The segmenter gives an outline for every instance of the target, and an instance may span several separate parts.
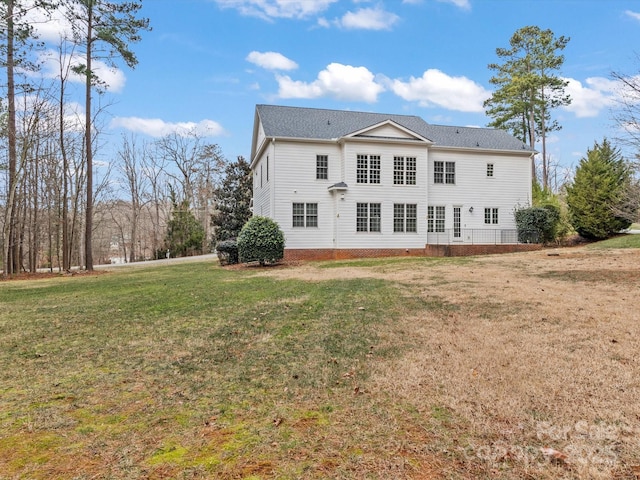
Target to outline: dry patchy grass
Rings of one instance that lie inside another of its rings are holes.
[[[396,404],[414,409],[418,418],[427,419],[423,443],[409,442],[408,450],[437,456],[439,478],[582,478],[587,479],[640,478],[640,309],[637,302],[640,289],[640,252],[636,250],[593,251],[581,248],[476,258],[472,264],[443,263],[418,265],[410,261],[406,270],[400,262],[391,267],[360,269],[347,268],[316,269],[311,266],[288,273],[313,278],[364,276],[380,277],[400,282],[426,302],[442,302],[441,310],[429,309],[409,317],[392,319],[413,339],[413,346],[391,361],[377,364],[370,383],[390,396]]]

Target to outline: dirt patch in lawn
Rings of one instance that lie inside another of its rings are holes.
[[[524,253],[475,257],[468,262],[426,261],[422,264],[394,262],[379,267],[365,268],[310,263],[271,271],[265,275],[310,280],[363,277],[376,277],[398,282],[400,294],[418,296],[429,306],[438,301],[442,309],[427,308],[416,317],[392,319],[390,339],[396,338],[398,329],[405,330],[413,345],[399,358],[374,364],[370,387],[392,397],[397,404],[410,407],[429,422],[428,443],[405,445],[404,451],[414,452],[417,479],[420,474],[420,454],[427,454],[443,463],[437,467],[443,478],[640,478],[640,268],[640,250],[591,250],[580,247]]]

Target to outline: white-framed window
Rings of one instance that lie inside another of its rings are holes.
[[[328,180],[328,155],[316,155],[316,179],[321,180]]]
[[[381,164],[380,155],[371,155],[357,154],[356,181],[358,183],[380,184]]]
[[[417,204],[394,204],[394,232],[404,232],[413,233],[417,232]]]
[[[498,224],[499,222],[498,212],[499,208],[485,208],[484,211],[484,223],[487,224]]]
[[[412,157],[394,156],[394,185],[416,185],[416,176],[417,162],[416,157]]]
[[[445,183],[448,184],[455,184],[455,162],[445,162]]]
[[[434,161],[434,183],[445,184],[455,184],[455,162]]]
[[[318,227],[318,203],[293,203],[292,208],[292,225],[294,228],[301,227]]]
[[[493,177],[494,175],[494,164],[492,163],[487,163],[487,167],[486,174],[487,177]]]
[[[445,206],[427,206],[427,222],[428,232],[433,233],[433,232],[440,233],[445,232]]]
[[[381,232],[381,203],[357,203],[356,210],[357,208],[356,217],[356,232]]]

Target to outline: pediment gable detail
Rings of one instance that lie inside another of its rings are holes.
[[[343,138],[350,139],[373,139],[388,140],[411,141],[432,143],[431,141],[420,135],[406,128],[391,120],[390,120],[373,125],[347,135]]]

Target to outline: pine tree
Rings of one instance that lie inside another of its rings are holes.
[[[538,137],[542,143],[542,186],[548,189],[548,168],[546,152],[546,137],[549,132],[559,130],[561,125],[551,119],[550,113],[552,109],[570,104],[571,98],[563,92],[568,82],[558,76],[558,72],[564,62],[564,56],[556,53],[563,50],[569,41],[568,37],[561,36],[556,38],[551,30],[542,30],[536,26],[527,26],[516,31],[510,39],[510,48],[496,48],[496,54],[503,60],[503,64],[490,64],[489,68],[496,72],[489,81],[498,88],[484,104],[487,115],[494,120],[488,125],[507,130],[533,148]]]
[[[252,215],[251,209],[252,187],[252,177],[249,163],[240,155],[236,161],[227,166],[224,173],[224,178],[220,186],[216,191],[217,210],[212,217],[212,224],[215,228],[215,242],[237,238],[242,228]]]
[[[622,156],[619,149],[613,147],[606,137],[600,145],[596,141],[593,148],[587,151],[587,156],[581,160],[576,170],[574,181],[567,189],[567,200],[571,221],[575,229],[581,236],[591,239],[602,239],[607,238],[631,225],[630,221],[616,214],[616,210],[620,207],[631,181],[631,174],[627,163]]]
[[[172,205],[171,217],[167,225],[167,233],[165,239],[165,246],[168,251],[167,256],[178,257],[193,255],[202,254],[202,246],[205,235],[204,227],[196,218],[190,208],[188,200],[177,201],[175,193],[172,189],[170,194]],[[158,251],[156,256],[161,257]]]

